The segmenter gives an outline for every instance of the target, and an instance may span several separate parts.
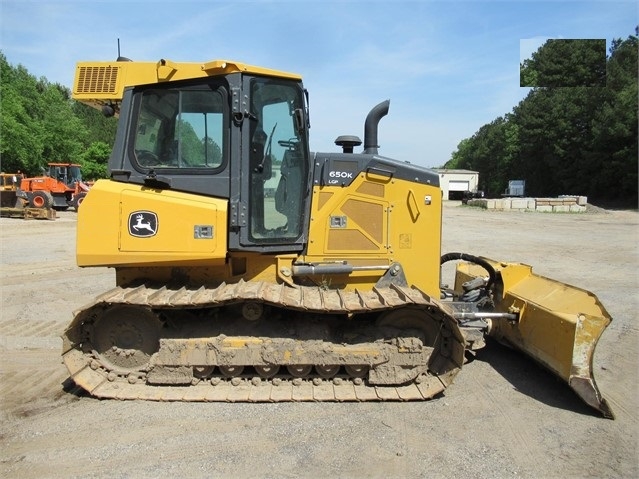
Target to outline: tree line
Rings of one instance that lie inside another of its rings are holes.
[[[532,87],[527,96],[510,112],[481,127],[474,135],[461,141],[443,168],[479,171],[482,189],[490,196],[498,196],[505,191],[509,179],[525,179],[527,194],[538,196],[553,196],[563,194],[580,194],[599,201],[614,201],[636,205],[638,200],[638,47],[639,28],[626,39],[613,39],[606,58],[604,40],[550,40],[520,65],[521,85]],[[0,97],[2,114],[0,118],[0,154],[2,171],[11,173],[20,171],[30,176],[39,175],[48,162],[72,162],[82,164],[85,179],[104,178],[117,126],[116,118],[106,118],[98,111],[72,99],[68,88],[31,75],[22,65],[12,66],[0,50]]]
[[[74,163],[82,165],[83,179],[96,179],[106,177],[108,160],[118,124],[116,118],[106,118],[99,111],[71,99],[71,91],[64,86],[30,74],[22,65],[14,66],[9,64],[4,54],[0,50],[0,106],[2,114],[0,118],[0,154],[2,171],[9,173],[21,172],[29,176],[39,176],[49,162]]]
[[[609,56],[605,57],[605,41],[592,40],[548,41],[527,60],[520,65],[521,85],[533,87],[527,96],[510,112],[481,127],[474,135],[461,141],[444,168],[479,171],[481,187],[488,196],[497,197],[506,190],[509,178],[526,180],[526,194],[533,196],[554,196],[564,194],[586,195],[595,201],[636,206],[638,199],[638,33],[638,27],[626,40],[616,39],[611,42]]]

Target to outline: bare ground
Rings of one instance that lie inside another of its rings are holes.
[[[462,251],[493,258],[532,264],[536,272],[595,292],[614,318],[599,344],[595,359],[595,376],[617,417],[614,421],[602,419],[582,404],[568,387],[521,355],[493,343],[466,366],[441,398],[419,403],[295,403],[261,404],[126,402],[88,398],[69,385],[60,357],[60,334],[76,310],[113,285],[114,273],[107,269],[78,269],[74,263],[75,212],[60,213],[56,222],[0,218],[2,247],[0,333],[0,477],[24,478],[31,477],[331,477],[354,478],[397,477],[564,477],[639,477],[638,440],[638,273],[639,213],[626,211],[596,211],[584,214],[554,214],[486,211],[448,203],[444,210],[443,252]]]

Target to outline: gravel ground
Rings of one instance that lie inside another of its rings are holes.
[[[536,272],[595,292],[614,319],[600,341],[595,358],[595,377],[617,417],[614,421],[603,419],[584,406],[567,386],[520,354],[493,343],[477,354],[440,398],[420,403],[285,403],[274,404],[162,403],[92,399],[63,384],[68,377],[60,359],[61,333],[75,310],[114,285],[114,272],[106,269],[79,269],[74,262],[75,212],[62,212],[56,222],[0,218],[2,247],[0,333],[0,476],[16,478],[47,477],[238,477],[293,478],[338,477],[345,478],[428,477],[487,478],[512,477],[639,477],[638,447],[638,351],[637,342],[639,213],[631,211],[609,211],[593,208],[583,215],[485,211],[449,202],[444,209],[443,252],[463,251],[496,259],[532,263]]]

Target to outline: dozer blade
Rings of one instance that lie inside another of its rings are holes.
[[[531,266],[517,263],[503,263],[485,258],[496,270],[495,310],[502,312],[517,313],[518,319],[514,321],[503,319],[492,320],[490,335],[520,350],[560,377],[590,406],[601,412],[604,417],[614,419],[613,413],[597,387],[593,373],[593,357],[596,345],[602,333],[611,321],[611,317],[593,293],[564,283],[534,274]],[[467,263],[458,263],[456,272],[455,289],[459,291],[463,282],[478,276],[485,276],[485,270],[478,265]]]

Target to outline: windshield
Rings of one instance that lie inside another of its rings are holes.
[[[221,94],[214,90],[179,90],[151,89],[143,92],[138,118],[135,142],[135,157],[138,165],[144,168],[216,168],[222,165],[223,157],[223,100]]]
[[[70,166],[69,169],[69,176],[70,182],[82,181],[81,171],[79,166]]]
[[[50,164],[49,169],[48,176],[57,180],[65,184],[65,185],[73,187],[74,183],[78,181],[82,181],[80,167],[76,165],[72,165]]]

